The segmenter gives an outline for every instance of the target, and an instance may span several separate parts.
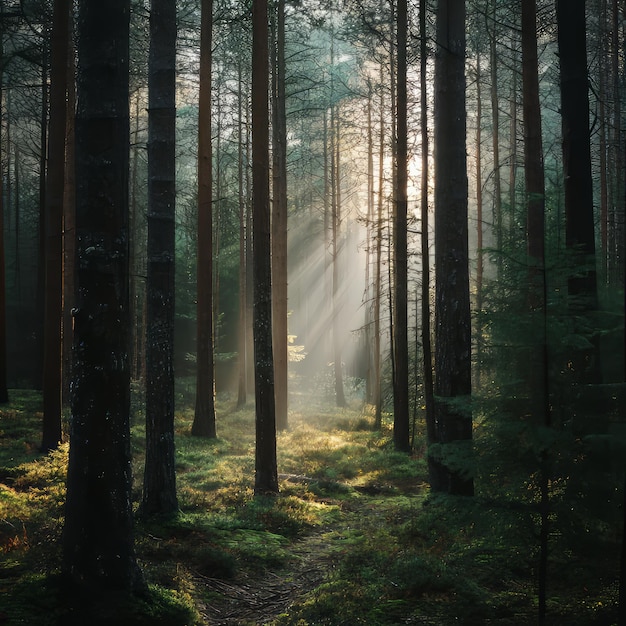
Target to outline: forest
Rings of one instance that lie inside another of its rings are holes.
[[[0,625],[313,626],[416,624],[626,626],[626,1],[608,0],[0,0]]]

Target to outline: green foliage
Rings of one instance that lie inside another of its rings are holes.
[[[342,411],[311,396],[293,402],[289,429],[277,437],[282,491],[277,497],[254,497],[254,415],[251,408],[229,413],[230,399],[218,397],[220,438],[209,441],[189,436],[192,412],[187,406],[176,415],[178,485],[181,511],[170,518],[137,521],[136,550],[149,588],[147,597],[98,596],[72,606],[59,602],[57,574],[67,445],[47,456],[16,446],[11,464],[0,467],[0,606],[13,622],[42,624],[117,623],[181,626],[204,623],[209,606],[225,614],[240,606],[242,624],[285,626],[481,623],[517,624],[535,621],[538,513],[535,469],[539,452],[548,445],[556,462],[552,512],[550,609],[554,624],[608,623],[615,613],[614,568],[608,567],[616,553],[615,520],[608,514],[611,495],[589,483],[588,464],[604,463],[607,472],[623,449],[612,436],[616,424],[608,420],[605,435],[594,431],[575,441],[564,433],[545,433],[517,410],[526,401],[512,402],[505,415],[495,397],[476,400],[475,411],[479,416],[474,452],[478,461],[480,493],[474,499],[427,495],[425,459],[393,451],[390,421],[384,420],[382,431],[371,430],[372,418],[356,404]],[[139,419],[133,428],[135,476],[141,477],[143,426]],[[16,439],[2,438],[2,453],[24,437],[33,439],[40,422],[34,419],[28,433],[15,431]],[[286,593],[284,604],[273,605],[270,599]],[[581,470],[564,480],[564,468]],[[133,494],[139,501],[140,483]],[[567,457],[575,449],[575,463]]]

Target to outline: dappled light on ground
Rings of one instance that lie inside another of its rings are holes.
[[[289,429],[278,436],[280,494],[275,497],[253,497],[254,414],[251,406],[234,412],[232,399],[225,397],[218,402],[219,439],[207,441],[189,436],[193,411],[184,408],[177,416],[177,476],[181,512],[170,518],[136,522],[136,550],[149,587],[149,598],[129,604],[114,604],[100,597],[71,610],[83,623],[186,626],[248,626],[379,625],[405,623],[442,625],[450,623],[514,625],[533,622],[535,614],[536,515],[531,508],[508,507],[505,501],[429,496],[424,458],[394,452],[387,416],[380,431],[373,430],[372,414],[357,401],[340,410],[316,396],[294,398]],[[14,401],[29,408],[8,407],[8,411],[22,411],[19,428],[12,418],[3,421],[0,443],[0,612],[0,622],[57,626],[70,613],[58,596],[59,540],[63,519],[64,477],[68,446],[48,455],[34,453],[29,441],[36,441],[40,421],[32,407],[36,394]],[[574,626],[605,622],[613,613],[613,589],[598,564],[597,550],[611,549],[609,545],[597,547],[594,559],[573,561],[564,551],[553,554],[553,623]],[[138,415],[133,428],[135,502],[140,500],[143,426]]]

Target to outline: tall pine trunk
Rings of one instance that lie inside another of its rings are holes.
[[[527,365],[530,400],[530,409],[536,427],[542,426],[549,428],[551,424],[548,377],[547,325],[547,295],[545,257],[545,183],[543,159],[542,126],[538,76],[536,0],[523,0],[521,16],[522,26],[522,86],[524,141],[524,157],[528,274],[528,289],[527,306],[529,314],[536,319],[533,328],[537,343],[531,347]],[[549,457],[547,449],[540,452],[539,480],[540,500],[540,549],[538,573],[538,621],[545,624],[547,605],[548,550],[550,493],[549,488]]]
[[[252,116],[253,208],[253,266],[254,300],[253,323],[255,362],[256,441],[255,460],[255,494],[272,494],[278,492],[276,445],[276,425],[272,336],[271,244],[270,234],[269,160],[268,61],[268,19],[267,0],[253,0],[253,31]]]
[[[423,388],[427,441],[428,445],[435,442],[436,436],[434,405],[434,390],[431,333],[430,280],[429,219],[429,140],[428,117],[427,43],[426,18],[427,0],[420,0],[419,10],[420,44],[420,99],[421,171],[420,209],[421,225],[420,245],[422,274],[421,299],[421,327],[423,370]]]
[[[9,401],[7,385],[7,340],[6,317],[6,286],[5,263],[5,245],[4,232],[5,206],[2,176],[0,176],[0,403],[5,403]],[[2,78],[4,63],[4,54],[2,36],[2,23],[0,20],[0,119],[2,112]],[[2,9],[2,2],[0,1],[0,9]],[[0,155],[3,153],[0,148]]]
[[[150,46],[148,70],[148,202],[146,356],[146,451],[141,511],[144,516],[172,514],[178,510],[176,487],[174,429],[174,326],[175,304],[175,219],[176,191],[175,186],[176,4],[175,0],[152,0],[150,15]]]
[[[282,431],[288,427],[288,304],[287,259],[287,143],[285,79],[285,0],[277,0],[274,12],[274,26],[273,47],[274,53],[272,83],[273,88],[272,101],[272,118],[273,164],[272,168],[273,184],[272,219],[272,314],[273,346],[277,428]]]
[[[66,162],[65,173],[63,207],[63,303],[62,348],[63,357],[62,366],[63,385],[62,392],[62,405],[69,405],[70,399],[70,385],[72,373],[72,347],[73,339],[72,316],[75,300],[76,235],[75,222],[75,140],[74,132],[76,99],[75,88],[75,48],[72,41],[73,21],[73,15],[70,15],[70,43],[67,50],[68,59],[67,64],[67,90],[65,158]]]
[[[43,431],[41,448],[46,451],[56,448],[62,437],[61,419],[62,407],[62,354],[61,327],[63,311],[63,203],[66,155],[65,150],[67,111],[66,99],[68,74],[66,69],[69,41],[69,19],[71,7],[69,0],[54,0],[51,57],[50,114],[45,203],[45,294],[44,337],[43,402]]]
[[[468,247],[468,187],[466,161],[465,60],[465,0],[440,0],[437,13],[437,51],[435,62],[434,140],[435,144],[435,251],[436,289],[435,312],[435,350],[436,440],[439,445],[438,449],[431,449],[431,486],[434,490],[459,495],[473,495],[474,489],[471,466],[472,417],[471,398],[471,326],[469,292]],[[445,460],[448,455],[465,458],[464,470],[459,469],[458,457],[453,467]]]
[[[129,103],[128,77],[129,39],[129,0],[85,1],[79,4],[78,31],[79,52],[76,130],[78,264],[74,343],[74,372],[69,459],[63,540],[63,572],[71,593],[75,587],[94,590],[111,589],[133,592],[145,588],[134,552],[130,434],[130,411],[128,249]]]
[[[407,186],[408,182],[407,125],[407,0],[397,0],[397,49],[396,146],[395,156],[396,164],[396,181],[394,211],[394,241],[393,270],[394,286],[393,293],[394,331],[393,335],[394,345],[394,446],[397,451],[408,452],[410,448],[409,425],[408,344],[408,301],[407,222]]]
[[[586,42],[585,0],[556,0],[560,75],[562,133],[565,202],[566,245],[576,263],[568,282],[571,309],[574,314],[585,316],[598,309],[593,197],[589,120],[588,80]],[[594,349],[580,350],[573,357],[571,361],[576,382],[600,383],[599,353],[597,342],[593,341]]]
[[[239,57],[237,66],[238,72],[238,100],[237,120],[238,128],[238,188],[239,244],[239,285],[238,354],[238,388],[237,409],[243,408],[247,401],[247,373],[249,357],[248,353],[247,330],[248,326],[247,305],[247,267],[246,240],[249,233],[246,227],[246,221],[247,201],[244,176],[244,167],[247,171],[247,163],[244,163],[244,136],[243,103],[244,94],[243,87],[243,61]],[[247,144],[247,129],[245,139]]]
[[[196,400],[192,431],[192,435],[216,438],[214,340],[213,331],[213,244],[211,106],[212,14],[213,5],[212,0],[201,0],[200,83],[198,123],[198,221],[197,246],[197,347]]]

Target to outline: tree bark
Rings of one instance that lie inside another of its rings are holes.
[[[589,120],[589,106],[586,37],[585,0],[571,0],[567,3],[557,0],[558,47],[559,51],[563,161],[565,194],[566,245],[576,263],[568,283],[571,309],[574,315],[586,317],[598,309],[594,206]],[[577,382],[601,383],[600,350],[597,336],[589,338],[593,347],[576,351],[572,359],[572,370]],[[583,324],[578,332],[585,333],[587,324]]]
[[[578,310],[597,310],[597,284],[595,260],[595,246],[591,158],[589,124],[588,76],[587,70],[585,0],[557,0],[558,47],[559,51],[563,156],[565,192],[566,245],[575,255],[582,254],[583,271],[578,270],[568,282],[569,292],[578,302],[574,308]]]
[[[272,227],[272,283],[273,305],[272,320],[277,429],[284,430],[288,425],[288,304],[287,259],[287,140],[285,80],[285,0],[277,0],[275,8],[274,54],[272,82],[273,88],[272,107],[273,121],[272,133],[273,147],[273,161],[272,174],[273,178]]]
[[[6,286],[5,263],[4,221],[5,210],[2,175],[0,178],[0,403],[8,403],[9,397],[7,386],[7,350],[6,309]],[[2,115],[2,76],[4,64],[4,55],[2,37],[2,24],[0,21],[0,119]]]
[[[66,164],[65,173],[63,207],[63,308],[62,341],[63,362],[62,369],[63,381],[62,400],[63,406],[70,405],[70,387],[72,372],[72,345],[73,341],[72,312],[75,302],[76,241],[75,216],[75,135],[74,131],[75,121],[76,96],[75,91],[75,48],[72,41],[73,23],[73,15],[70,15],[70,40],[67,50],[68,55],[67,68],[67,91],[65,157]]]
[[[471,326],[469,292],[468,247],[468,186],[466,164],[465,55],[465,0],[440,0],[437,13],[437,52],[435,63],[434,139],[435,143],[435,250],[436,254],[435,349],[436,438],[442,455],[431,463],[431,486],[434,490],[459,495],[473,495],[474,489],[470,466],[464,473],[445,464],[447,444],[471,444],[472,436],[471,392]]]
[[[176,486],[174,428],[174,326],[175,304],[175,217],[176,195],[175,183],[176,61],[176,0],[152,0],[150,14],[150,45],[148,69],[148,198],[146,376],[146,452],[141,513],[145,516],[174,514],[178,509]]]
[[[268,42],[268,15],[267,0],[253,0],[253,50],[252,95],[252,149],[253,171],[253,256],[254,310],[253,321],[255,360],[256,445],[255,456],[255,494],[278,494],[278,483],[276,449],[276,425],[272,333],[271,245],[270,236],[269,160],[269,122],[268,99],[269,67]]]
[[[211,107],[212,12],[213,8],[212,0],[201,0],[200,84],[198,124],[198,205],[197,276],[197,347],[196,401],[194,418],[191,431],[193,435],[211,438],[216,438],[215,395],[215,381],[213,321],[213,264],[212,173]]]
[[[538,338],[537,345],[532,346],[527,364],[529,393],[531,400],[529,408],[537,426],[550,427],[551,418],[548,381],[547,320],[547,293],[545,259],[545,179],[544,175],[541,115],[538,74],[536,0],[523,0],[521,17],[522,27],[522,86],[524,141],[524,161],[527,225],[528,289],[528,309],[531,316],[540,316],[536,325]],[[547,450],[542,450],[540,456],[539,480],[540,500],[540,549],[538,575],[538,620],[540,624],[545,624],[547,607],[548,546],[550,496],[549,485],[549,460]]]
[[[239,220],[239,313],[238,336],[238,389],[237,408],[241,409],[246,405],[247,397],[248,344],[247,339],[248,318],[247,313],[247,265],[246,242],[248,233],[246,219],[247,200],[244,189],[244,167],[247,171],[247,166],[244,162],[244,156],[243,89],[243,63],[241,57],[238,61],[238,140],[238,186]],[[247,144],[247,131],[245,138]]]
[[[500,252],[503,247],[503,231],[502,198],[500,164],[500,126],[498,80],[498,66],[499,60],[497,50],[498,37],[497,28],[498,24],[497,15],[497,6],[498,0],[492,0],[491,11],[491,17],[492,29],[489,33],[490,45],[490,75],[491,81],[490,90],[492,125],[492,142],[494,194],[493,209],[494,222],[496,234],[496,247]],[[502,279],[502,255],[498,255],[497,262],[498,279]]]
[[[482,366],[483,342],[482,312],[483,302],[483,284],[484,268],[483,245],[483,211],[482,148],[482,71],[480,51],[476,51],[476,138],[475,147],[476,158],[475,162],[476,170],[476,256],[476,309],[477,313],[476,324],[476,360],[475,373],[477,382],[479,386]],[[498,244],[497,249],[501,249]]]
[[[340,321],[341,317],[340,284],[341,279],[340,264],[342,246],[340,241],[341,229],[341,189],[340,166],[340,125],[334,104],[331,108],[331,157],[330,161],[331,179],[332,261],[332,313],[334,377],[335,398],[337,407],[345,407],[347,404],[344,391],[344,381],[341,327]]]
[[[436,442],[436,431],[434,405],[434,390],[431,333],[430,281],[429,216],[429,161],[428,94],[427,61],[428,62],[426,20],[427,0],[420,0],[419,11],[420,39],[420,95],[421,169],[420,211],[421,223],[421,259],[422,275],[421,298],[421,328],[423,371],[423,387],[427,441],[428,445]]]
[[[66,155],[65,151],[67,108],[66,102],[67,84],[67,72],[66,68],[69,42],[69,20],[71,4],[68,0],[54,0],[51,57],[50,114],[45,204],[45,311],[43,389],[43,429],[41,449],[47,451],[57,448],[62,436],[61,416],[62,410],[62,354],[61,327],[63,312],[63,201]]]
[[[144,588],[133,545],[133,518],[131,494],[129,331],[128,252],[129,97],[128,82],[129,0],[111,0],[107,3],[86,0],[79,5],[78,28],[79,53],[76,130],[78,260],[74,344],[74,373],[67,491],[63,537],[63,573],[70,588],[113,589],[131,592]]]
[[[409,421],[408,347],[408,322],[407,209],[408,201],[407,194],[408,172],[407,137],[407,0],[397,0],[397,58],[396,137],[396,182],[394,212],[394,255],[393,259],[394,297],[394,356],[395,360],[394,375],[394,446],[397,451],[410,452]]]

